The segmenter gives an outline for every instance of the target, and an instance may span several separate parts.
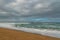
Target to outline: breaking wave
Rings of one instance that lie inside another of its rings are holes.
[[[19,30],[23,31],[28,32],[39,34],[50,36],[60,38],[60,31],[47,29],[38,29],[32,28],[20,27],[15,27],[14,23],[0,23],[0,28],[3,27],[1,28],[6,28],[10,29]]]

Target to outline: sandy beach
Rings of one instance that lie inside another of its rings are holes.
[[[45,36],[36,34],[29,33],[21,31],[13,30],[8,29],[4,28],[0,28],[0,40],[60,40],[60,38],[57,38]]]

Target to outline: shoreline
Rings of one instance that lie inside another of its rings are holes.
[[[0,40],[4,40],[2,39],[7,40],[46,40],[44,39],[49,40],[60,40],[60,38],[58,38],[47,36],[43,36],[45,35],[31,33],[18,30],[9,29],[5,28],[0,28]]]
[[[44,29],[45,30],[41,29],[42,30],[38,29],[30,28],[19,27],[15,27],[13,23],[12,24],[10,23],[0,23],[0,28],[7,28],[8,29],[21,31],[32,33],[41,35],[39,34],[43,35],[48,36],[59,38],[60,38],[60,31],[52,30],[48,29],[50,30]]]
[[[53,30],[41,29],[37,29],[31,28],[19,27],[15,28],[17,27],[0,27],[1,28],[3,28],[11,30],[21,31],[31,33],[35,34],[39,34],[40,36],[40,34],[46,36],[55,37],[56,38],[60,38],[60,31]]]

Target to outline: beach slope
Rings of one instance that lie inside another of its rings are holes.
[[[41,35],[35,34],[30,33],[21,31],[13,30],[2,28],[0,28],[0,40],[60,40],[60,38],[57,38],[45,36]]]

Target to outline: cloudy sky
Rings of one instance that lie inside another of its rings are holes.
[[[60,22],[60,0],[0,0],[0,21],[28,21],[41,22]]]

